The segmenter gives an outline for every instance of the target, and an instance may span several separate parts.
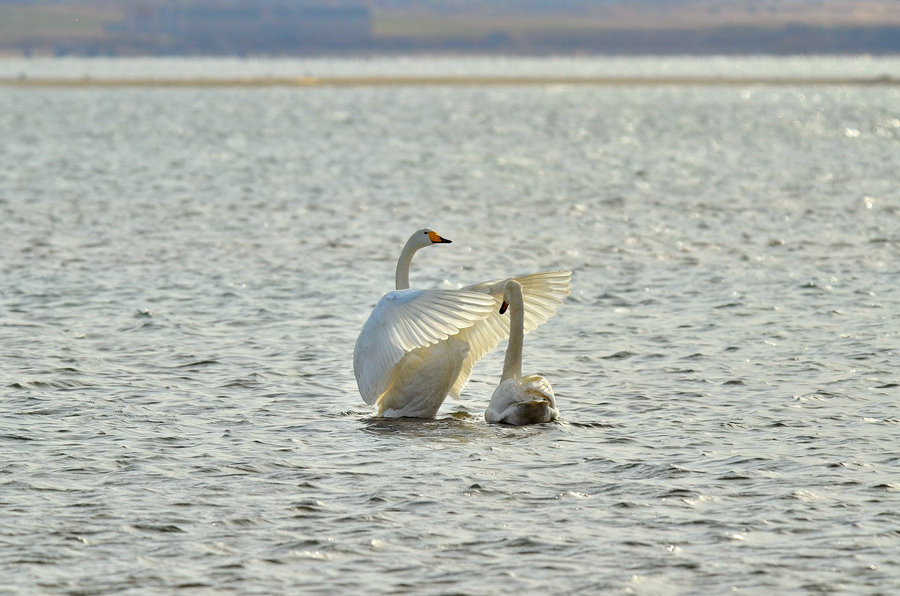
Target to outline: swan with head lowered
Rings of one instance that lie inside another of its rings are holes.
[[[548,379],[537,375],[522,376],[522,356],[524,332],[524,309],[521,285],[514,280],[509,280],[504,291],[504,301],[499,310],[501,315],[508,307],[510,318],[509,341],[505,357],[501,381],[492,396],[491,401],[484,415],[487,422],[521,425],[549,422],[558,419],[555,397]]]
[[[366,403],[375,406],[377,416],[433,418],[448,394],[457,399],[470,376],[475,363],[508,335],[509,328],[498,311],[507,279],[491,281],[451,290],[409,290],[409,269],[414,253],[425,246],[450,242],[432,230],[422,229],[412,235],[401,252],[395,275],[396,290],[386,293],[377,304],[360,332],[354,351],[354,371],[360,393]],[[534,329],[550,318],[569,291],[571,271],[555,271],[516,277],[524,292],[524,333]]]

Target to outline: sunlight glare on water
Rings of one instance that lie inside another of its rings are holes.
[[[556,86],[278,88],[1,88],[0,159],[0,335],[0,574],[11,593],[168,593],[181,588],[241,593],[720,593],[728,591],[891,593],[900,589],[897,415],[900,260],[900,94],[896,86],[803,87],[729,86]],[[560,423],[520,428],[486,425],[482,416],[502,367],[503,345],[480,362],[460,402],[447,401],[435,421],[373,419],[358,393],[350,361],[356,336],[377,299],[392,287],[396,256],[410,232],[425,225],[454,241],[416,254],[411,275],[412,287],[449,287],[542,270],[573,269],[572,293],[551,321],[525,338],[524,369],[550,379],[560,408]],[[616,69],[622,63],[586,60],[580,69]],[[187,60],[168,65],[189,74],[201,67]],[[678,69],[709,69],[708,62],[687,60]]]

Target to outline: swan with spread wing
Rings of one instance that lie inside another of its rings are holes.
[[[514,279],[521,285],[523,297],[523,332],[527,333],[547,321],[569,293],[571,271],[553,271],[479,283],[456,290],[409,290],[409,270],[413,255],[420,249],[431,245],[450,242],[432,230],[422,229],[412,235],[401,252],[395,275],[396,289],[384,295],[377,304],[360,332],[354,351],[354,371],[360,393],[366,403],[375,406],[377,416],[433,418],[448,394],[457,399],[470,377],[474,364],[509,334],[509,328],[499,311],[507,280]]]

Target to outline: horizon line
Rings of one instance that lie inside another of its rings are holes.
[[[887,75],[864,77],[833,77],[724,76],[540,76],[452,75],[448,76],[416,75],[399,75],[268,77],[79,77],[0,77],[0,86],[9,87],[214,87],[362,87],[395,86],[547,86],[564,85],[607,86],[739,86],[743,85],[764,86],[849,86],[900,85],[900,79]]]

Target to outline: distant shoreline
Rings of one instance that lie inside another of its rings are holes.
[[[0,87],[51,88],[182,87],[216,88],[233,87],[380,87],[403,86],[544,86],[567,85],[590,86],[856,86],[900,86],[900,79],[887,76],[869,77],[759,77],[675,76],[671,77],[609,76],[589,77],[559,76],[385,76],[285,77],[254,77],[116,78],[109,77],[93,78],[32,77],[0,78]]]

